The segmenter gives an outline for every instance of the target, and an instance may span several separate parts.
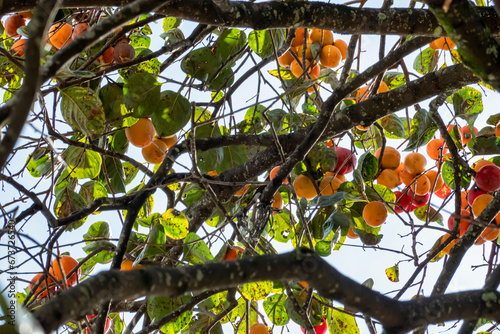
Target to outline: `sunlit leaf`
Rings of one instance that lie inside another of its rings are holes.
[[[61,111],[64,119],[74,130],[79,131],[86,136],[94,139],[100,136],[103,133],[105,116],[102,104],[99,96],[90,89],[86,89],[82,87],[75,86],[61,90],[61,94],[62,98],[61,103]]]
[[[247,299],[252,301],[256,301],[260,300],[265,299],[268,294],[272,291],[273,284],[269,281],[265,281],[261,282],[247,283],[240,286],[241,294]]]
[[[181,239],[185,238],[188,234],[189,223],[187,218],[184,213],[180,212],[175,209],[168,209],[161,217],[165,220],[161,223],[164,225],[167,236],[173,239]]]
[[[388,279],[392,282],[399,282],[399,265],[397,264],[389,268],[385,269],[385,272]]]

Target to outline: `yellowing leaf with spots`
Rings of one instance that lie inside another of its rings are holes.
[[[329,309],[327,317],[327,322],[329,333],[334,334],[359,334],[360,332],[355,320],[355,319],[352,315],[339,311],[335,309]]]
[[[399,267],[397,263],[395,266],[388,268],[385,271],[386,275],[391,282],[399,282]]]
[[[188,235],[189,231],[188,232],[189,223],[187,218],[184,213],[180,212],[175,209],[168,209],[162,216],[163,219],[162,224],[164,225],[166,234],[173,239],[183,239]]]
[[[265,299],[267,295],[271,293],[274,284],[270,281],[261,282],[249,283],[240,286],[241,294],[246,298],[250,300],[255,301]]]

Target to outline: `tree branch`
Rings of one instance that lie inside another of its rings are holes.
[[[500,293],[493,290],[477,290],[430,297],[424,297],[409,301],[396,301],[364,286],[344,276],[316,254],[307,249],[300,249],[289,253],[277,255],[249,257],[239,260],[176,268],[155,268],[139,269],[125,272],[115,271],[102,272],[63,293],[32,313],[46,332],[53,331],[66,322],[83,317],[93,306],[112,296],[117,300],[129,299],[159,294],[171,297],[204,290],[235,287],[244,283],[262,281],[272,281],[293,282],[305,279],[323,297],[335,300],[366,314],[377,320],[392,333],[404,332],[421,325],[459,319],[471,319],[478,316],[500,321]]]

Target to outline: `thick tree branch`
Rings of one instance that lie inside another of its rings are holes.
[[[227,2],[231,10],[224,10],[223,16],[211,0],[176,0],[156,11],[159,13],[205,24],[226,27],[232,27],[260,29],[301,27],[329,29],[341,34],[383,34],[441,36],[446,34],[433,15],[427,10],[408,8],[377,9],[373,8],[354,8],[342,5],[317,2],[287,1],[250,2],[236,1]],[[129,4],[133,0],[67,0],[62,3],[66,7],[86,7],[123,6]],[[14,0],[4,0],[0,8],[1,15],[10,12],[30,9],[35,6],[36,0],[24,0],[22,4]],[[500,32],[500,26],[496,12],[492,7],[478,9],[480,14],[493,34]]]
[[[5,135],[0,144],[0,171],[2,170],[18,139],[27,118],[36,94],[39,90],[42,81],[39,71],[40,67],[41,47],[42,37],[46,34],[48,21],[52,17],[51,13],[58,8],[60,0],[49,0],[41,3],[37,7],[31,23],[31,27],[26,44],[26,55],[25,70],[26,76],[20,89],[0,110],[0,115],[6,114],[12,115],[12,119]]]
[[[115,271],[102,272],[60,295],[32,313],[46,332],[53,331],[66,322],[83,317],[93,306],[112,296],[117,300],[129,299],[152,295],[179,296],[189,292],[196,292],[211,289],[235,287],[244,283],[260,281],[273,281],[294,282],[300,280],[306,280],[316,289],[321,296],[337,301],[371,316],[379,321],[392,333],[404,332],[421,325],[457,319],[471,319],[478,316],[500,321],[500,293],[493,290],[477,290],[431,297],[424,297],[409,301],[396,301],[364,286],[341,274],[316,254],[305,248],[285,254],[251,257],[236,261],[230,261],[178,268],[149,268],[125,272]]]
[[[500,46],[493,36],[478,12],[476,7],[468,0],[453,0],[445,9],[443,8],[444,0],[427,0],[430,9],[444,28],[446,32],[457,44],[459,54],[463,62],[478,76],[482,78],[485,83],[487,83],[496,89],[500,91]]]

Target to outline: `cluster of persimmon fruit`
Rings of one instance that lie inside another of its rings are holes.
[[[81,22],[77,23],[73,26],[66,22],[57,22],[52,25],[47,36],[47,40],[50,45],[57,50],[61,49],[75,38],[79,36],[91,27],[87,22]],[[26,43],[27,39],[20,36],[18,29],[26,25],[26,20],[32,19],[32,13],[29,11],[12,14],[6,19],[4,23],[5,32],[9,37],[17,39],[11,47],[11,53],[19,57],[23,57],[25,52]],[[117,63],[123,63],[134,59],[135,55],[135,50],[125,38],[119,40],[114,47],[109,47],[97,60],[100,64]]]
[[[392,147],[385,147],[381,158],[381,148],[375,154],[382,169],[377,178],[377,183],[393,189],[404,183],[406,187],[403,191],[395,191],[396,199],[393,209],[396,213],[410,212],[419,207],[426,205],[429,201],[431,193],[444,200],[452,191],[443,181],[439,169],[442,164],[437,163],[443,159],[450,159],[451,157],[443,137],[433,139],[425,146],[428,157],[436,161],[436,165],[429,169],[427,167],[427,159],[420,153],[416,152],[410,153],[405,157],[404,162],[400,162],[401,158],[399,151]],[[461,192],[461,212],[459,216],[451,215],[448,220],[448,229],[453,232],[455,218],[459,218],[459,238],[463,235],[470,225],[474,217],[478,217],[485,208],[493,199],[493,193],[500,188],[500,168],[491,161],[482,159],[471,165],[475,172],[475,183],[472,188]],[[462,145],[466,145],[472,138],[470,127],[466,126],[461,128],[455,125],[450,125],[447,130],[452,135],[455,131],[459,136],[454,135]],[[475,243],[479,245],[489,240],[496,240],[500,232],[499,228],[487,227],[478,238]],[[443,250],[447,255],[459,239],[455,239]],[[500,224],[500,214],[494,219],[494,224]],[[441,239],[443,243],[450,235],[445,234]],[[497,126],[498,135],[500,135],[500,126]],[[479,131],[473,128],[474,135]]]
[[[37,298],[44,298],[48,296],[50,291],[56,291],[58,288],[66,285],[70,287],[76,284],[81,276],[81,272],[78,261],[69,255],[62,255],[52,261],[48,275],[44,275],[42,272],[35,275],[30,282],[28,286],[28,290],[33,290],[38,283],[37,289],[32,294]],[[120,270],[125,271],[143,268],[140,264],[133,266],[133,261],[126,259],[122,262]],[[88,325],[86,329],[86,333],[89,333],[89,326],[91,326],[91,320],[97,316],[95,315],[87,315],[86,318]],[[104,333],[107,333],[111,325],[111,319],[108,317],[105,324]]]
[[[320,77],[320,67],[318,62],[323,66],[329,68],[334,68],[339,66],[340,62],[346,59],[347,45],[342,39],[334,39],[334,34],[330,30],[298,28],[292,41],[290,49],[278,59],[278,63],[284,67],[289,67],[292,74],[297,78],[304,76],[315,81]],[[308,92],[314,92],[313,85]],[[303,59],[305,54],[305,63]]]
[[[139,118],[132,126],[125,128],[125,133],[128,140],[131,144],[142,149],[142,154],[145,160],[150,163],[157,164],[162,162],[166,155],[167,150],[176,143],[178,139],[175,134],[171,136],[159,138],[157,135],[155,128],[152,122],[149,118]]]
[[[31,280],[28,286],[28,288],[31,292],[37,283],[39,283],[37,289],[33,291],[33,295],[38,298],[44,298],[48,296],[50,291],[54,291],[66,285],[70,287],[76,284],[81,276],[81,272],[78,261],[69,255],[62,255],[53,260],[49,269],[49,274],[46,275],[42,272],[36,274]],[[142,265],[133,266],[133,261],[126,259],[121,263],[121,270],[125,271],[129,270],[142,268]],[[78,267],[76,271],[74,269]],[[72,274],[68,276],[71,272]]]

